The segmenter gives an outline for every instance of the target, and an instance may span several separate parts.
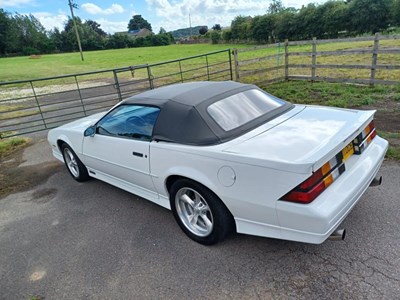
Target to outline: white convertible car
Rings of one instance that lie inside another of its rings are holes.
[[[65,163],[74,180],[83,181],[93,177],[133,193],[171,210],[178,224],[191,239],[203,244],[212,244],[222,240],[232,231],[259,236],[319,244],[331,237],[344,238],[344,231],[338,228],[369,186],[381,184],[377,174],[388,146],[387,141],[377,136],[373,120],[374,112],[291,104],[275,97],[252,85],[230,82],[192,82],[159,88],[136,95],[120,103],[107,112],[90,116],[51,130],[48,137],[54,156]]]

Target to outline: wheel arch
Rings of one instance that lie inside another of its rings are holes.
[[[72,148],[73,148],[73,144],[71,142],[68,138],[67,136],[63,135],[59,136],[56,140],[56,143],[59,150],[61,152],[62,149],[61,148],[63,144],[67,144],[68,145]],[[73,149],[74,151],[76,150],[74,149]]]
[[[211,188],[206,184],[198,180],[191,178],[187,176],[174,174],[167,177],[165,181],[165,187],[169,197],[170,195],[170,190],[172,186],[177,180],[184,179],[192,181],[204,187],[214,194],[220,201],[225,207],[232,217],[234,221],[234,217],[232,213],[229,208],[219,195]]]
[[[64,144],[68,144],[68,143],[61,139],[58,139],[56,143],[57,143],[57,146],[60,152],[61,152],[62,146]]]

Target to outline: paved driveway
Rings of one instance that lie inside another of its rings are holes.
[[[179,299],[184,298],[227,299],[285,299],[289,298],[310,299],[400,299],[400,289],[400,164],[386,161],[381,170],[384,180],[382,186],[370,189],[343,223],[348,232],[344,242],[328,241],[321,245],[311,245],[236,234],[223,243],[208,248],[191,241],[181,232],[170,212],[133,195],[96,180],[81,184],[74,181],[63,167],[54,168],[47,181],[27,191],[12,194],[0,200],[0,299],[30,299],[35,296],[46,299]],[[54,165],[46,142],[42,140],[24,151],[25,165],[41,166]]]

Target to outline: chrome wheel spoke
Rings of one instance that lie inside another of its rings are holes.
[[[188,216],[189,221],[192,225],[196,225],[197,224],[199,215],[198,214],[195,214]]]
[[[74,155],[71,151],[70,149],[66,148],[64,150],[64,155],[66,164],[71,173],[74,177],[79,177],[79,169],[77,161]]]
[[[195,193],[195,201],[194,201],[196,205],[197,206],[202,204],[201,200],[200,196],[201,197],[198,193]]]
[[[177,213],[180,219],[186,228],[191,232],[196,235],[200,237],[205,237],[211,234],[213,227],[213,218],[212,213],[206,201],[201,194],[194,190],[190,188],[184,187],[177,192],[175,196],[175,202]]]
[[[194,208],[195,204],[195,203],[187,194],[183,194],[180,198],[181,201],[187,204],[191,207]]]
[[[211,221],[206,214],[201,214],[200,217],[203,221],[205,225],[206,229],[206,230],[210,230],[212,229],[212,225],[213,225]]]

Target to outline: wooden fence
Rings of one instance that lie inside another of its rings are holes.
[[[236,81],[264,84],[286,80],[300,80],[357,83],[362,84],[400,84],[400,35],[383,36],[378,33],[374,36],[343,39],[323,40],[300,41],[292,42],[287,40],[283,43],[233,50]]]

